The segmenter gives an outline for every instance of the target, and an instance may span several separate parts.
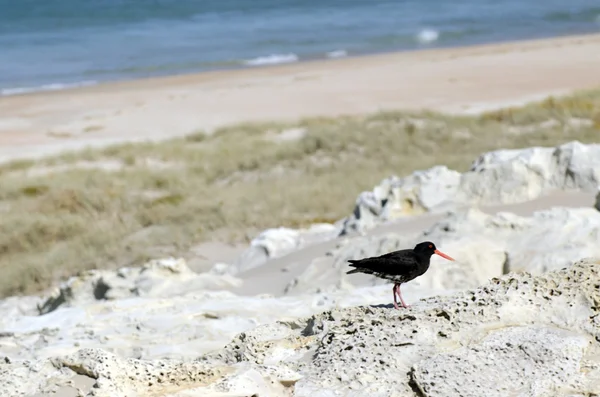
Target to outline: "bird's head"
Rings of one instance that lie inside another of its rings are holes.
[[[418,255],[427,256],[431,257],[434,253],[450,261],[454,261],[454,259],[440,251],[436,247],[434,243],[428,241],[422,242],[416,245],[414,250]]]

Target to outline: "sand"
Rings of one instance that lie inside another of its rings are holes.
[[[330,116],[371,112],[386,109],[430,109],[455,113],[475,113],[508,105],[514,105],[600,85],[600,35],[587,35],[456,48],[385,54],[230,71],[224,71],[111,83],[62,91],[33,93],[16,96],[0,97],[0,162],[12,159],[38,156],[89,146],[104,145],[117,142],[176,137],[203,130],[209,132],[221,126],[248,121],[275,120],[290,121],[309,116]]]

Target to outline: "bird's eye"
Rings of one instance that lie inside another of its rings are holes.
[[[429,245],[429,248],[432,248],[432,245]]]

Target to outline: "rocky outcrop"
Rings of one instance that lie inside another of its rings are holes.
[[[232,276],[219,264],[210,272],[199,274],[190,270],[184,259],[166,258],[168,259],[153,260],[140,267],[132,268],[121,268],[117,270],[91,270],[72,277],[51,293],[43,303],[38,306],[39,314],[46,314],[60,307],[69,307],[78,306],[95,301],[120,299],[132,297],[166,297],[184,294],[191,291],[218,290],[239,285],[242,281]]]
[[[204,357],[204,362],[221,365],[242,362],[285,366],[303,375],[295,387],[295,396],[325,397],[334,395],[351,396],[498,396],[588,396],[600,393],[600,260],[587,258],[567,268],[535,277],[527,273],[519,275],[513,273],[492,280],[479,288],[444,297],[432,297],[418,303],[410,309],[397,311],[388,308],[364,307],[331,310],[302,321],[263,326],[242,334],[221,351]]]
[[[413,246],[419,242],[427,240],[434,241],[439,248],[455,258],[457,262],[449,262],[434,255],[432,259],[432,268],[424,275],[411,282],[419,287],[437,290],[453,290],[476,287],[490,279],[512,271],[519,272],[526,271],[536,275],[567,266],[575,256],[600,257],[600,212],[590,208],[555,208],[535,212],[528,218],[509,213],[487,214],[475,208],[463,211],[454,211],[426,230],[410,233],[390,233],[365,237],[347,238],[325,256],[312,259],[310,265],[289,283],[285,292],[291,294],[301,291],[327,291],[349,289],[357,285],[381,285],[387,281],[370,276],[346,275],[348,259],[353,259],[381,255],[395,250]]]
[[[537,147],[522,149],[492,151],[477,157],[467,172],[460,173],[443,166],[435,166],[428,170],[417,171],[403,178],[392,176],[385,179],[371,191],[362,192],[357,198],[352,214],[334,224],[319,224],[307,229],[278,228],[265,230],[255,238],[234,264],[236,271],[242,272],[261,265],[271,259],[283,256],[317,242],[334,239],[341,236],[365,235],[367,231],[385,222],[428,213],[441,213],[481,206],[522,203],[545,195],[557,190],[597,192],[600,186],[600,144],[587,145],[574,141],[555,147]],[[600,211],[600,192],[594,205]]]
[[[587,396],[600,393],[600,259],[585,259],[565,268],[539,276],[512,273],[492,280],[478,288],[444,296],[429,297],[404,310],[393,310],[390,305],[370,305],[341,308],[332,307],[312,316],[281,318],[281,313],[303,304],[291,298],[280,298],[279,321],[248,329],[235,337],[231,343],[214,352],[185,359],[153,359],[125,358],[102,349],[81,347],[70,352],[29,361],[7,358],[0,362],[1,396],[21,396],[67,389],[88,396],[190,396],[270,395],[303,397],[350,396],[507,396]],[[71,310],[62,309],[40,318]],[[196,326],[196,319],[189,318],[190,326]],[[165,337],[161,332],[155,332],[155,338]],[[173,347],[163,339],[162,346]]]
[[[240,334],[224,348],[193,360],[144,360],[120,357],[100,349],[84,348],[68,354],[31,362],[6,359],[0,363],[0,378],[5,383],[0,396],[19,396],[70,388],[88,396],[141,395],[177,396],[196,395],[225,396],[233,395],[324,396],[446,396],[582,396],[600,393],[600,260],[586,259],[566,268],[535,277],[529,274],[510,274],[492,280],[479,288],[447,296],[430,297],[419,302],[409,309],[397,311],[387,307],[365,306],[333,309],[302,319],[293,319],[263,325]]]
[[[244,363],[230,366],[214,366],[196,362],[186,362],[167,360],[148,361],[133,359],[125,359],[99,349],[82,349],[71,355],[50,359],[37,363],[24,362],[16,363],[0,363],[0,378],[3,382],[0,396],[14,397],[43,393],[50,396],[62,390],[62,394],[101,397],[126,396],[170,396],[174,397],[195,396],[247,396],[258,395],[293,396],[293,386],[302,376],[286,368]]]
[[[446,204],[451,203],[457,192],[461,177],[459,172],[451,170],[444,166],[437,166],[425,171],[416,171],[412,174],[404,178],[393,176],[385,179],[371,191],[364,192],[359,195],[352,215],[345,220],[340,234],[344,235],[351,231],[363,232],[374,227],[383,221],[395,219],[404,216],[418,215],[442,207]]]
[[[538,147],[523,149],[493,151],[482,155],[474,161],[469,171],[461,174],[444,166],[437,166],[425,171],[417,171],[404,178],[393,176],[382,181],[373,191],[361,193],[357,199],[353,213],[345,219],[340,234],[344,235],[354,232],[362,233],[380,223],[402,217],[429,212],[441,212],[462,206],[518,203],[534,199],[554,190],[579,190],[595,192],[600,184],[600,144],[585,145],[575,141],[552,148]]]
[[[507,213],[488,215],[476,209],[451,213],[424,231],[349,238],[322,257],[309,258],[306,264],[297,268],[289,284],[277,274],[264,275],[270,284],[279,283],[284,299],[267,295],[243,297],[234,293],[242,279],[231,276],[229,266],[218,264],[210,272],[199,275],[190,271],[182,260],[168,259],[150,262],[141,268],[91,272],[73,278],[40,303],[41,317],[35,308],[36,298],[13,298],[0,302],[0,352],[14,359],[41,359],[73,353],[81,348],[101,348],[124,357],[152,359],[158,358],[187,359],[221,347],[237,334],[259,325],[281,320],[290,321],[334,308],[369,304],[378,305],[390,303],[391,288],[386,281],[366,275],[346,275],[348,259],[375,255],[410,246],[424,239],[435,241],[439,248],[456,258],[456,263],[433,256],[430,271],[403,287],[404,297],[410,305],[422,298],[477,287],[491,278],[510,272],[528,271],[535,275],[567,266],[573,256],[600,256],[600,212],[593,209],[555,208],[534,213],[530,218]],[[221,290],[228,287],[234,292]]]
[[[4,354],[12,360],[41,360],[52,357],[70,355],[83,348],[102,349],[124,358],[190,360],[212,350],[221,348],[236,335],[260,325],[267,324],[277,321],[292,321],[337,307],[349,307],[365,304],[377,305],[390,300],[389,286],[375,286],[341,291],[299,294],[292,297],[279,298],[267,295],[253,296],[241,296],[228,291],[199,290],[168,297],[137,296],[108,300],[76,299],[46,314],[37,315],[34,300],[23,307],[18,299],[7,300],[4,305],[0,305],[0,362]],[[445,291],[407,287],[411,301],[441,293]]]
[[[314,242],[331,239],[339,234],[339,228],[331,224],[322,223],[314,224],[306,229],[294,229],[281,227],[277,228],[268,229],[262,232],[250,242],[250,247],[243,252],[234,264],[234,268],[239,272],[245,271],[262,264],[268,260],[280,257],[299,249]]]

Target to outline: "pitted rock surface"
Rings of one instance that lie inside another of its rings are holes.
[[[415,365],[411,377],[423,395],[432,397],[453,395],[501,397],[509,395],[560,395],[561,389],[587,389],[580,374],[585,353],[592,343],[591,335],[549,326],[513,326],[491,331],[482,341],[472,341],[469,346],[452,352],[438,354]],[[496,383],[496,388],[489,387]]]
[[[398,311],[387,308],[359,307],[328,311],[307,319],[305,328],[298,323],[278,325],[271,340],[265,340],[265,329],[242,334],[220,352],[203,357],[206,362],[228,364],[239,362],[264,363],[266,359],[273,365],[279,356],[279,363],[297,371],[304,376],[295,386],[295,396],[353,395],[412,396],[475,396],[483,390],[496,390],[498,383],[522,396],[565,396],[580,393],[600,392],[600,261],[596,259],[581,260],[568,268],[536,277],[529,274],[510,274],[493,280],[479,288],[449,296],[428,298],[408,310]]]

